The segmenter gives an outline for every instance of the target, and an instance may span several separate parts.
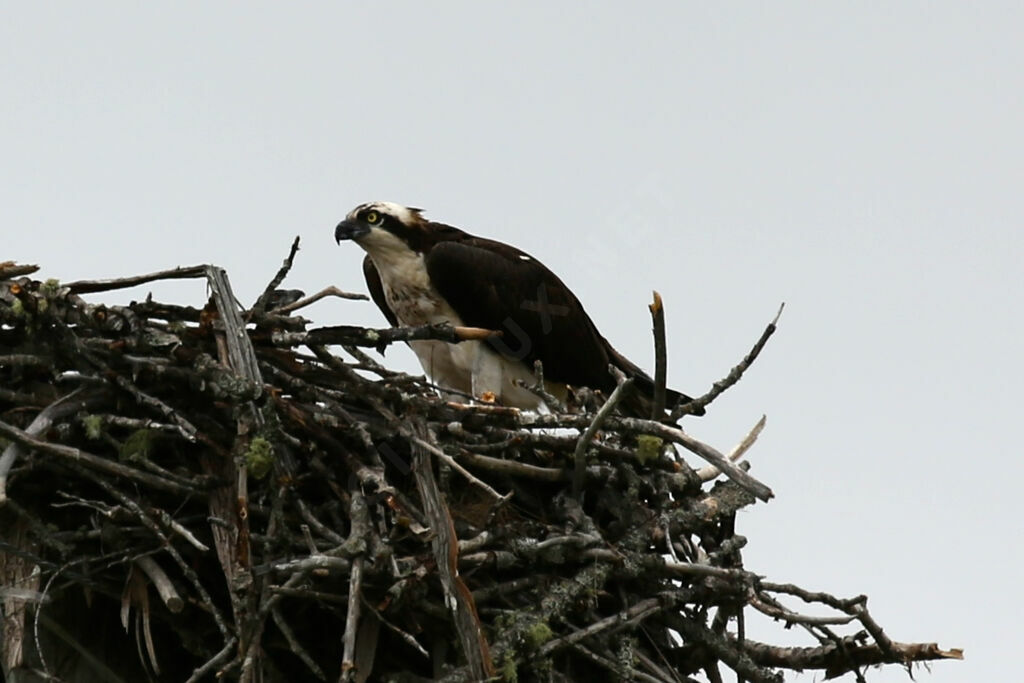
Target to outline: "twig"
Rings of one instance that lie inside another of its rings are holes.
[[[82,294],[128,288],[159,280],[199,278],[206,276],[207,265],[198,265],[189,267],[181,267],[143,275],[112,279],[86,280],[75,281],[62,284],[73,294]]]
[[[372,329],[350,326],[323,327],[303,332],[292,332],[276,331],[272,333],[271,340],[273,344],[284,347],[299,346],[324,346],[334,344],[382,348],[394,343],[421,340],[438,340],[453,343],[476,340],[483,340],[502,335],[501,331],[488,330],[480,328],[455,326],[445,323],[412,327],[404,327]]]
[[[292,651],[306,666],[310,671],[318,680],[323,681],[327,680],[326,676],[321,668],[315,660],[303,646],[291,627],[284,618],[279,609],[275,607],[271,611],[271,615],[274,622],[285,637]]]
[[[477,454],[467,450],[463,450],[458,457],[468,464],[497,473],[508,475],[524,477],[540,481],[553,482],[568,480],[568,474],[564,469],[542,467],[512,460],[505,460]]]
[[[537,359],[534,363],[534,375],[535,379],[534,383],[530,384],[520,379],[515,380],[516,385],[525,389],[542,399],[542,400],[549,410],[558,413],[562,413],[567,411],[565,404],[546,389],[542,360]]]
[[[148,516],[139,504],[130,497],[116,489],[113,485],[96,475],[83,469],[82,472],[98,485],[128,508],[144,526],[160,540],[167,553],[174,559],[185,576],[192,584],[208,609],[223,637],[227,640],[230,634],[224,618],[213,602],[194,569],[186,563],[184,559],[163,533],[156,522]]]
[[[23,433],[29,437],[35,437],[46,432],[56,421],[92,406],[98,405],[102,400],[99,396],[94,396],[76,399],[84,390],[80,387],[54,402],[39,412]],[[3,507],[7,499],[6,489],[7,477],[11,468],[23,451],[22,442],[15,440],[0,454],[0,507]]]
[[[423,439],[414,436],[412,437],[413,442],[425,449],[440,459],[448,465],[457,471],[468,481],[484,491],[493,498],[500,504],[508,500],[512,494],[502,495],[490,486],[476,477],[462,466],[451,456],[444,452],[436,446]]]
[[[755,442],[764,428],[766,423],[766,416],[762,415],[760,419],[751,430],[735,448],[727,455],[727,460],[732,463],[737,463]],[[696,471],[697,476],[704,482],[710,481],[721,474],[721,470],[717,466],[710,465],[702,468]]]
[[[202,665],[193,671],[192,675],[187,679],[186,683],[197,683],[205,678],[215,668],[228,660],[237,644],[237,637],[231,636],[220,651]]]
[[[582,492],[586,467],[585,454],[587,447],[605,420],[609,417],[616,406],[631,388],[634,381],[630,378],[620,381],[607,400],[602,406],[579,439],[574,454],[573,496],[579,500]]]
[[[273,315],[281,315],[290,313],[310,305],[326,297],[335,297],[350,300],[368,300],[369,297],[360,293],[352,293],[344,291],[334,286],[329,286],[314,294],[283,306],[278,307],[268,312]]]
[[[726,377],[714,383],[711,389],[704,395],[674,408],[670,417],[670,422],[675,422],[685,415],[692,415],[704,408],[730,387],[736,384],[758,356],[768,340],[775,331],[777,322],[781,315],[785,304],[780,305],[776,315],[766,328],[751,350],[738,365],[734,366]]]
[[[655,421],[628,417],[610,416],[604,419],[608,428],[636,433],[654,435],[681,445],[690,451],[717,467],[732,480],[765,502],[774,496],[771,489],[729,461],[716,449],[693,438],[681,430]],[[583,429],[590,426],[591,422],[586,416],[564,415],[555,415],[549,416],[515,412],[507,414],[522,426],[529,428],[564,427],[575,427]],[[465,409],[483,412],[482,407],[473,406]]]
[[[449,511],[437,487],[430,460],[425,449],[414,446],[414,471],[417,485],[434,537],[432,541],[433,554],[437,565],[448,611],[452,614],[462,650],[474,679],[481,680],[493,676],[495,671],[490,655],[488,643],[483,633],[472,595],[459,575],[457,566],[458,546],[453,524]],[[414,423],[413,429],[421,431],[421,438],[426,432],[425,425]]]
[[[196,537],[189,529],[166,513],[165,511],[158,508],[150,508],[149,512],[160,522],[182,538],[195,548],[201,552],[208,552],[210,548],[201,542]]]
[[[76,448],[52,443],[38,439],[19,429],[0,420],[0,435],[27,447],[60,457],[65,460],[84,465],[94,470],[130,479],[154,488],[182,495],[203,495],[186,486],[170,480],[120,464],[111,460],[88,453]]]
[[[355,656],[356,638],[360,614],[362,577],[363,571],[363,557],[359,556],[353,560],[349,584],[349,592],[345,630],[343,636],[343,645],[342,672],[341,681],[352,681],[356,671]]]
[[[284,280],[292,267],[295,256],[299,249],[300,237],[296,236],[293,241],[288,256],[285,258],[281,267],[271,280],[248,313],[248,318],[257,317],[265,313],[268,303],[273,296],[276,290]]]
[[[658,420],[664,417],[666,398],[667,364],[667,355],[664,308],[661,296],[658,292],[653,291],[653,301],[649,306],[652,318],[655,349],[655,369],[653,402],[651,420]]]
[[[409,633],[403,630],[383,617],[383,615],[364,599],[364,606],[372,612],[380,622],[389,628],[426,659],[430,660],[430,655],[416,639]]]
[[[174,422],[183,429],[189,439],[194,440],[198,431],[194,425],[177,411],[161,400],[141,390],[131,380],[121,375],[115,375],[113,379],[115,384],[134,397],[138,403],[160,414],[165,418]]]
[[[543,658],[558,649],[575,643],[602,631],[624,623],[634,621],[638,622],[644,618],[659,611],[665,607],[658,598],[651,598],[640,602],[619,613],[594,622],[586,627],[572,632],[560,638],[545,643],[538,651],[537,655]]]
[[[170,579],[164,571],[150,555],[144,555],[136,558],[135,563],[151,580],[165,605],[173,613],[178,613],[183,609],[184,603]]]
[[[755,595],[750,595],[749,604],[762,613],[773,618],[781,619],[790,624],[827,625],[843,625],[852,621],[856,618],[850,615],[829,617],[819,616],[802,615],[782,608],[767,604]]]
[[[778,667],[799,670],[815,669],[824,670],[826,678],[834,678],[861,667],[890,663],[905,665],[916,662],[950,659],[958,660],[963,659],[963,651],[958,649],[944,650],[934,643],[912,644],[893,642],[889,653],[883,653],[877,644],[863,645],[850,638],[841,643],[815,647],[787,647],[775,646],[748,640],[744,644],[746,654],[759,666]]]
[[[572,645],[575,650],[606,669],[614,675],[616,680],[620,680],[641,681],[645,683],[662,683],[658,679],[631,668],[626,670],[617,662],[597,654],[590,649],[577,643]]]
[[[22,264],[18,264],[12,261],[0,262],[0,280],[12,278],[31,274],[39,270],[39,265]]]
[[[748,651],[739,649],[736,643],[730,640],[726,636],[716,634],[697,620],[674,618],[669,622],[674,629],[678,630],[686,641],[702,643],[714,657],[734,670],[739,675],[752,683],[783,683],[783,674],[766,670],[753,660]]]

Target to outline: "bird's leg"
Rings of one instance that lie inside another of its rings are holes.
[[[475,348],[473,348],[472,392],[474,397],[487,403],[500,403],[502,398],[502,385],[504,378],[504,370],[501,356],[495,353],[480,341],[461,342],[466,345],[472,344]]]

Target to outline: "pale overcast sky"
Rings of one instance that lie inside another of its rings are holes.
[[[379,198],[426,208],[429,216],[518,246],[540,258],[575,290],[603,332],[624,353],[650,369],[649,292],[659,289],[667,305],[672,386],[700,394],[743,356],[783,300],[787,305],[778,332],[745,379],[688,430],[722,449],[730,449],[764,412],[769,426],[750,454],[754,474],[774,488],[777,498],[743,512],[738,530],[749,537],[746,566],[771,578],[846,595],[867,593],[873,613],[892,638],[966,648],[966,662],[941,662],[916,676],[931,683],[1011,680],[1019,666],[1021,590],[1020,451],[1024,186],[1024,7],[1019,3],[650,3],[629,8],[609,3],[376,3],[372,4],[4,2],[0,29],[0,258],[41,263],[44,276],[65,279],[113,277],[209,261],[227,267],[239,298],[253,301],[299,234],[303,247],[288,285],[313,291],[330,284],[363,292],[359,248],[333,242],[334,225],[355,204]],[[373,304],[334,300],[308,312],[321,324],[384,324]],[[202,304],[201,285],[155,289],[183,303]],[[401,369],[418,370],[411,351],[395,347],[387,359]],[[754,626],[752,638],[800,637]],[[905,681],[906,674],[894,668],[868,680]]]

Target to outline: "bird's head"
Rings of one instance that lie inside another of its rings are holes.
[[[424,231],[426,220],[422,217],[420,209],[412,208],[389,202],[372,202],[359,205],[350,211],[344,220],[338,224],[335,230],[336,241],[353,240],[368,252],[401,249],[419,250],[417,246]]]

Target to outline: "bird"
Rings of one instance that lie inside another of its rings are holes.
[[[469,397],[527,410],[540,410],[544,399],[526,387],[536,385],[535,362],[540,360],[545,391],[564,402],[570,388],[587,387],[609,395],[618,384],[609,364],[634,381],[634,390],[620,406],[624,413],[650,419],[655,384],[650,376],[620,353],[602,335],[578,299],[562,280],[533,256],[513,246],[468,233],[456,227],[426,219],[423,210],[391,202],[377,201],[357,205],[335,228],[336,243],[352,240],[366,252],[362,270],[372,299],[392,326],[414,326],[442,323],[501,331],[501,336],[455,344],[430,339],[408,342],[426,373],[448,398]],[[669,388],[665,393],[668,408],[693,399]]]

